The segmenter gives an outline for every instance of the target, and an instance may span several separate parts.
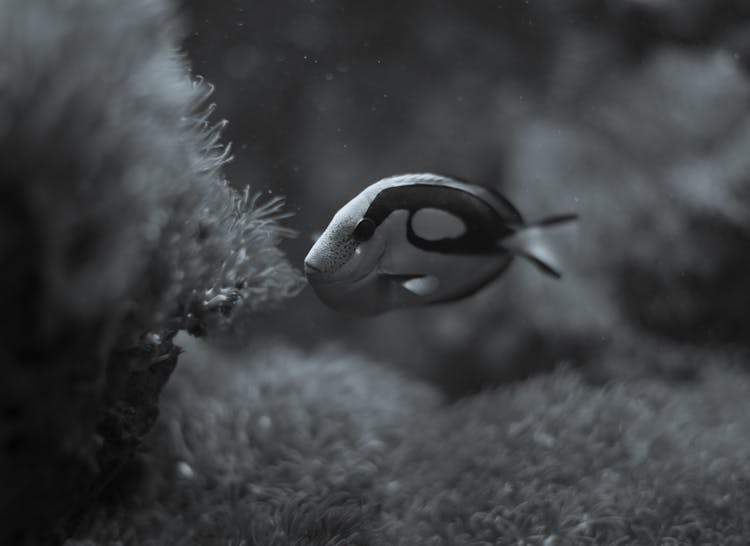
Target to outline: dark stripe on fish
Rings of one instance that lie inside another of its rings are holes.
[[[407,237],[410,243],[417,247],[428,251],[449,254],[498,254],[497,241],[513,233],[524,220],[514,207],[501,196],[481,187],[471,186],[472,191],[468,191],[469,186],[461,182],[437,183],[421,183],[398,185],[384,189],[375,197],[364,216],[370,219],[378,226],[395,210],[406,210],[410,213],[407,225]],[[465,233],[458,237],[433,240],[426,240],[416,234],[412,225],[412,218],[417,211],[426,208],[436,208],[450,213],[461,219],[466,227]]]

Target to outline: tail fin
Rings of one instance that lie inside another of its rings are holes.
[[[544,273],[557,279],[562,277],[557,264],[557,258],[546,240],[544,233],[546,228],[574,221],[579,217],[575,214],[563,214],[549,217],[520,226],[516,232],[503,239],[499,243],[500,247],[514,254],[527,260]]]

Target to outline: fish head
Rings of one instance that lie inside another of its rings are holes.
[[[366,307],[360,299],[366,289],[374,290],[377,283],[377,269],[386,250],[387,242],[386,235],[370,218],[364,217],[370,202],[366,194],[360,194],[344,206],[335,214],[326,228],[313,245],[304,260],[304,271],[309,283],[320,299],[329,306],[341,310],[356,311],[358,307]],[[369,294],[366,298],[376,297]]]

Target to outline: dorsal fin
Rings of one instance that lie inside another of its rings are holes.
[[[401,274],[384,272],[380,272],[379,276],[384,279],[400,284],[405,289],[416,295],[425,296],[434,292],[439,288],[440,284],[439,279],[433,275],[415,274]]]
[[[495,187],[484,184],[478,184],[470,181],[464,178],[452,175],[440,175],[451,181],[460,184],[464,186],[464,191],[469,191],[492,206],[500,215],[510,223],[523,224],[524,220],[522,215],[518,209]]]

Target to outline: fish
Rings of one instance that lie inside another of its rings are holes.
[[[577,214],[569,213],[550,216],[534,222],[526,222],[520,212],[498,190],[450,176],[428,173],[415,173],[387,177],[368,186],[336,212],[328,225],[316,240],[304,260],[304,272],[309,284],[319,299],[331,309],[353,315],[372,316],[398,309],[453,302],[473,295],[506,271],[515,257],[523,258],[542,272],[558,279],[561,274],[544,236],[548,228],[577,220]]]

